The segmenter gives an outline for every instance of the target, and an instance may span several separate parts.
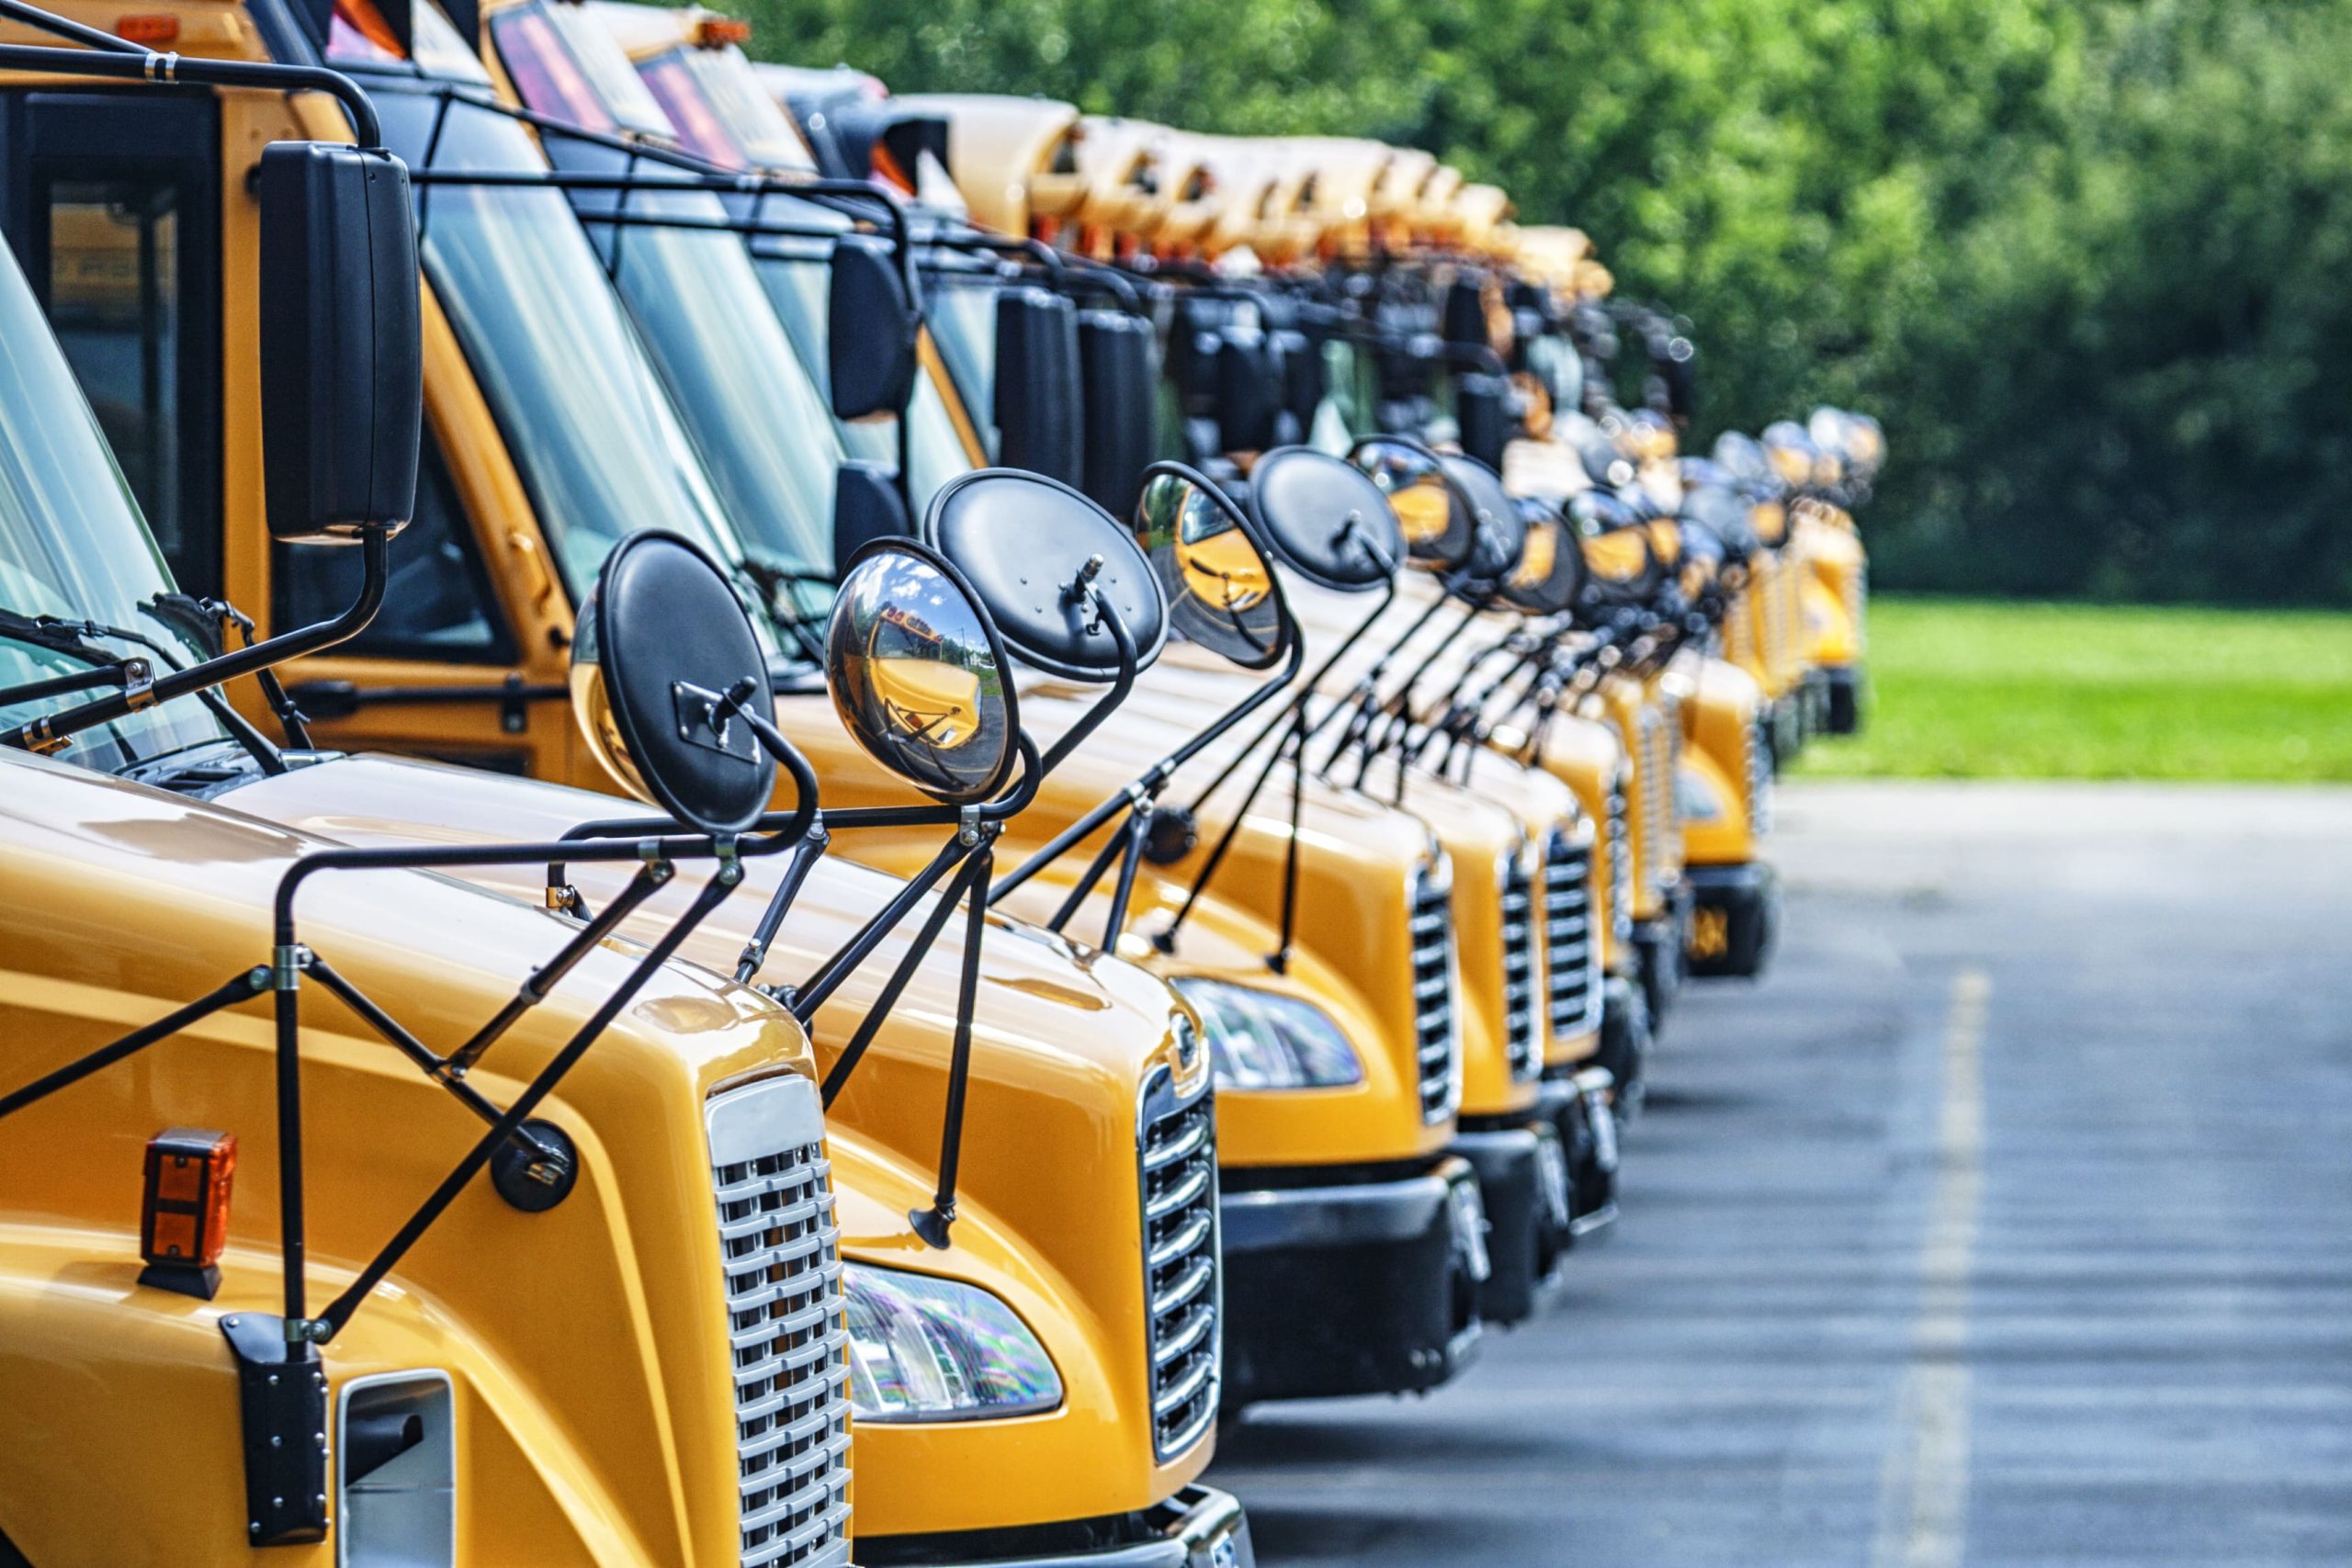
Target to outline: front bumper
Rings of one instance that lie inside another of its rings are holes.
[[[1541,1087],[1538,1112],[1550,1123],[1562,1146],[1569,1172],[1570,1214],[1568,1231],[1571,1243],[1613,1224],[1617,1216],[1617,1176],[1619,1161],[1613,1076],[1605,1066],[1589,1066],[1579,1068],[1565,1066],[1548,1070]]]
[[[1749,862],[1725,865],[1692,865],[1685,871],[1694,896],[1695,914],[1687,952],[1690,973],[1695,976],[1754,977],[1761,974],[1774,944],[1781,921],[1781,899],[1778,876],[1767,863]]]
[[[1834,735],[1850,735],[1860,732],[1861,718],[1860,690],[1860,671],[1855,665],[1827,667],[1822,672],[1826,687],[1826,732]]]
[[[1611,1098],[1622,1116],[1630,1117],[1638,1108],[1645,1090],[1645,1064],[1654,1033],[1645,988],[1626,976],[1611,976],[1604,979],[1601,1040],[1594,1063],[1611,1075],[1614,1086]]]
[[[1468,1362],[1479,1335],[1478,1292],[1490,1270],[1477,1175],[1466,1161],[1448,1157],[1425,1173],[1396,1179],[1299,1183],[1286,1171],[1280,1185],[1250,1183],[1276,1172],[1221,1171],[1220,1221],[1225,1265],[1225,1358],[1222,1395],[1228,1415],[1255,1401],[1427,1390],[1447,1382]]]
[[[1468,1162],[1476,1173],[1486,1216],[1490,1270],[1478,1293],[1479,1317],[1491,1324],[1511,1324],[1525,1320],[1534,1313],[1545,1285],[1556,1279],[1558,1263],[1570,1240],[1571,1200],[1566,1153],[1549,1121],[1511,1124],[1498,1120],[1495,1124],[1464,1128],[1450,1151]]]
[[[1667,896],[1665,914],[1653,919],[1635,922],[1633,942],[1639,965],[1639,976],[1653,1028],[1663,1022],[1679,994],[1685,973],[1685,956],[1691,922],[1692,895],[1687,877],[1676,883]]]
[[[854,1556],[863,1568],[1254,1568],[1255,1561],[1245,1514],[1238,1499],[1217,1489],[1195,1483],[1155,1506],[1132,1515],[944,1536],[857,1538]]]

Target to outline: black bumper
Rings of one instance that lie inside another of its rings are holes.
[[[1477,1295],[1488,1268],[1478,1183],[1468,1163],[1448,1158],[1425,1174],[1307,1186],[1287,1172],[1280,1184],[1253,1185],[1250,1170],[1224,1170],[1220,1211],[1225,1271],[1224,1404],[1228,1413],[1256,1401],[1425,1390],[1444,1383],[1467,1363],[1478,1337]]]
[[[1246,1517],[1238,1498],[1215,1488],[1193,1483],[1156,1506],[1134,1515],[948,1535],[873,1538],[861,1536],[856,1542],[856,1561],[869,1568],[1254,1568],[1255,1561]]]
[[[1604,980],[1601,1039],[1595,1064],[1610,1073],[1614,1086],[1611,1099],[1624,1115],[1637,1111],[1645,1089],[1645,1063],[1653,1038],[1653,1027],[1645,988],[1628,977],[1612,975]]]
[[[1845,736],[1858,733],[1861,726],[1860,671],[1856,666],[1834,666],[1822,671],[1826,689],[1825,728],[1827,734]]]
[[[1570,1217],[1568,1227],[1570,1244],[1612,1225],[1617,1216],[1618,1152],[1614,1078],[1606,1067],[1589,1065],[1576,1068],[1547,1068],[1538,1109],[1560,1141],[1569,1175]]]
[[[1653,1029],[1663,1022],[1672,1007],[1686,974],[1685,955],[1691,921],[1692,896],[1688,879],[1677,883],[1668,895],[1666,913],[1653,919],[1634,922],[1633,942],[1639,966],[1639,976]]]
[[[1685,872],[1693,891],[1696,913],[1688,954],[1690,973],[1696,977],[1753,977],[1761,974],[1774,946],[1781,920],[1781,901],[1779,879],[1770,866],[1758,861],[1729,865],[1691,865]]]
[[[1465,1125],[1450,1151],[1468,1162],[1477,1175],[1486,1218],[1490,1272],[1478,1290],[1478,1315],[1488,1324],[1507,1325],[1525,1320],[1534,1313],[1545,1285],[1556,1278],[1559,1261],[1569,1243],[1572,1202],[1566,1151],[1550,1122]]]

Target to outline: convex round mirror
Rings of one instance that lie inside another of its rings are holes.
[[[1613,607],[1644,603],[1655,594],[1663,576],[1648,531],[1630,507],[1608,493],[1592,490],[1570,498],[1569,517],[1577,534],[1586,569],[1589,598]]]
[[[1558,423],[1560,436],[1577,455],[1589,480],[1594,485],[1611,490],[1632,482],[1636,473],[1634,462],[1620,450],[1614,439],[1599,423],[1588,415],[1578,412],[1563,416]]]
[[[1501,581],[1501,594],[1510,604],[1531,615],[1544,616],[1563,614],[1575,606],[1586,581],[1583,553],[1566,518],[1553,506],[1536,498],[1519,498],[1514,502],[1524,533],[1520,559]]]
[[[569,680],[573,707],[594,754],[624,788],[698,832],[744,832],[767,808],[775,785],[776,762],[725,699],[744,682],[752,684],[741,706],[773,724],[774,705],[765,656],[744,609],[722,570],[689,541],[663,531],[630,534],[611,551],[578,617]]]
[[[1435,453],[1404,437],[1378,435],[1361,439],[1350,452],[1349,460],[1368,475],[1386,496],[1397,517],[1410,560],[1440,574],[1457,570],[1469,558],[1476,544],[1474,521],[1467,502],[1452,482]]]
[[[1484,586],[1499,582],[1519,562],[1524,537],[1524,521],[1493,469],[1476,458],[1448,453],[1439,457],[1442,468],[1471,516],[1473,545],[1460,570],[1468,582]]]
[[[1314,448],[1289,446],[1264,454],[1251,470],[1249,505],[1263,536],[1282,561],[1311,583],[1338,592],[1363,592],[1387,582],[1406,558],[1405,534],[1390,497],[1367,472],[1347,461]]]
[[[970,585],[945,558],[910,539],[881,539],[858,551],[842,575],[825,640],[828,683],[843,725],[873,759],[943,802],[964,805],[990,798],[1007,784],[1017,757],[1017,707],[1005,647]]]
[[[1090,604],[1090,592],[1111,607],[1135,645],[1138,669],[1156,659],[1167,633],[1166,606],[1152,565],[1126,530],[1085,494],[1050,479],[1023,470],[993,468],[961,476],[937,492],[923,521],[924,539],[960,572],[1011,652],[1041,670],[1071,680],[1104,684],[1116,679],[1121,667],[1116,640]]]
[[[1136,538],[1152,566],[1166,602],[1171,630],[1247,670],[1271,667],[1288,651],[1288,620],[1270,551],[1244,514],[1205,478],[1181,465],[1162,462],[1148,468],[1133,522]]]
[[[1762,446],[1776,474],[1793,490],[1815,484],[1821,470],[1823,455],[1804,428],[1792,421],[1779,421],[1767,427],[1762,435]]]

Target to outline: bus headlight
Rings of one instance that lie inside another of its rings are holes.
[[[852,1408],[858,1422],[915,1422],[973,1419],[1035,1414],[1057,1408],[1064,1396],[1051,1359],[1032,1332],[1003,1301],[985,1291],[956,1280],[850,1263],[844,1270]]]
[[[1219,1089],[1266,1089],[1340,1087],[1363,1081],[1362,1064],[1342,1029],[1317,1007],[1295,998],[1220,981],[1193,977],[1174,979],[1173,986],[1200,1016],[1210,1049],[1215,1082]]]

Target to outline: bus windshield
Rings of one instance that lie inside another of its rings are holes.
[[[552,188],[418,186],[422,259],[430,281],[464,345],[575,603],[586,594],[612,547],[632,531],[653,526],[676,531],[731,567],[744,553],[677,414],[563,193]],[[376,93],[389,143],[413,166],[472,171],[526,171],[546,167],[523,127],[486,107],[394,90]]]
[[[157,596],[174,592],[172,578],[92,412],[11,253],[0,246],[0,609],[28,620],[45,616],[96,625],[82,629],[82,641],[108,655],[139,655],[166,665],[198,663],[205,653],[153,608]],[[59,754],[62,759],[109,773],[227,736],[210,711],[187,699],[148,708],[76,735]],[[37,644],[0,628],[0,689],[89,669],[89,660]],[[0,721],[12,728],[98,694],[95,692],[0,708]],[[96,627],[134,634],[129,639]]]

